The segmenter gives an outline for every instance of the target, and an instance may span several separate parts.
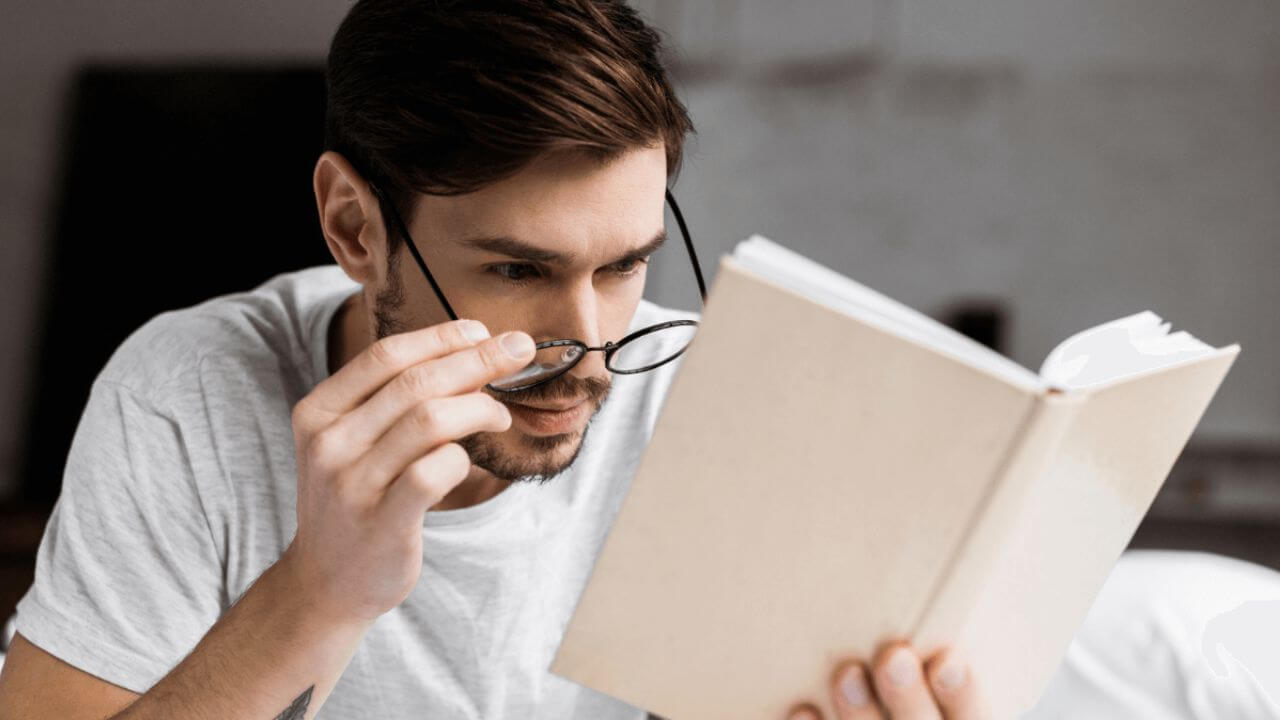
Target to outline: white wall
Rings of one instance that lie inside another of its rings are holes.
[[[1093,323],[1148,306],[1213,343],[1241,342],[1244,352],[1201,427],[1202,437],[1280,442],[1280,328],[1271,313],[1280,305],[1280,145],[1273,119],[1280,115],[1280,5],[1272,0],[838,0],[645,0],[637,2],[680,48],[683,90],[700,131],[677,189],[707,264],[750,232],[763,232],[928,312],[967,294],[1008,298],[1015,312],[1011,338],[1014,357],[1033,368],[1058,338]],[[322,59],[329,39],[350,3],[346,0],[189,3],[154,0],[48,0],[8,8],[0,32],[0,308],[0,495],[10,484],[26,375],[35,359],[28,352],[46,243],[47,213],[66,88],[74,66],[88,59]],[[687,270],[656,267],[654,295],[682,299]]]
[[[900,0],[899,49],[904,56],[959,62],[1013,61],[1032,70],[1058,73],[1097,68],[1124,67],[1198,72],[1206,68],[1248,72],[1263,67],[1275,68],[1280,56],[1280,13],[1274,0]]]
[[[965,296],[1005,298],[1011,307],[1010,350],[1015,359],[1034,370],[1055,343],[1088,326],[1148,308],[1215,345],[1241,342],[1243,353],[1200,426],[1201,439],[1280,441],[1280,322],[1280,201],[1280,138],[1275,131],[1280,99],[1261,96],[1255,81],[1226,75],[1188,80],[1125,74],[1038,84],[1000,73],[900,69],[863,76],[829,78],[809,86],[694,85],[685,89],[699,127],[698,153],[675,187],[706,266],[751,232],[762,232],[909,304],[935,314]],[[656,297],[687,299],[691,282],[681,254],[668,254],[654,275]]]
[[[1198,429],[1200,440],[1280,444],[1280,281],[1280,43],[1280,2],[1258,0],[888,0],[861,3],[874,32],[855,27],[843,52],[815,52],[805,68],[773,68],[728,52],[694,54],[682,88],[699,129],[696,152],[676,187],[707,266],[751,232],[762,232],[918,308],[935,313],[966,297],[1005,298],[1013,310],[1010,354],[1034,370],[1056,342],[1088,326],[1148,307],[1214,345],[1240,342],[1244,351]],[[846,2],[793,3],[791,25],[822,33],[855,21]],[[709,47],[740,48],[743,36],[768,45],[776,36],[749,28],[751,1],[725,2],[736,11]],[[690,280],[678,253],[656,265],[654,297],[688,304]],[[774,48],[755,48],[754,56],[794,60],[795,41],[778,37]],[[686,4],[651,0],[645,7],[661,24]]]

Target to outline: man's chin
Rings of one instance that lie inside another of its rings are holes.
[[[513,428],[509,431],[514,440],[528,452],[557,454],[557,452],[572,444],[580,444],[583,436],[583,430],[577,430],[549,435],[535,435]]]
[[[610,383],[601,382],[582,392],[587,398],[573,415],[559,417],[542,415],[521,410],[514,398],[497,398],[507,406],[512,415],[512,424],[506,431],[499,433],[483,433],[465,438],[462,444],[471,456],[472,464],[506,480],[546,482],[569,468],[580,454],[590,425],[607,400]]]
[[[466,437],[461,443],[471,457],[472,464],[508,481],[546,482],[568,469],[577,458],[585,441],[589,424],[580,429],[551,435],[536,435],[525,432],[514,426],[499,435],[487,433]]]

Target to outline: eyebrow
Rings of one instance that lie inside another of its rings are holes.
[[[544,248],[507,237],[482,237],[458,241],[464,246],[507,256],[513,259],[524,260],[563,267],[572,264],[577,253],[564,253]],[[607,263],[613,264],[642,259],[658,250],[668,240],[665,228],[644,244]]]
[[[614,264],[643,259],[655,252],[664,245],[667,240],[667,234],[665,228],[647,242],[607,264]]]

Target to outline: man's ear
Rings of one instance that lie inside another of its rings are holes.
[[[341,154],[325,150],[318,159],[313,174],[313,186],[322,232],[332,255],[350,278],[364,285],[380,285],[386,266],[387,239],[380,206],[368,183]]]

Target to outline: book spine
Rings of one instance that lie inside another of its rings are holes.
[[[1045,471],[1083,402],[1083,396],[1050,391],[1035,397],[1025,422],[1006,452],[1004,461],[989,483],[984,498],[970,519],[968,528],[956,546],[952,556],[913,625],[912,642],[926,657],[945,645],[964,652],[966,622],[983,589],[991,568],[995,564],[1015,525],[1015,521],[1034,483]]]

